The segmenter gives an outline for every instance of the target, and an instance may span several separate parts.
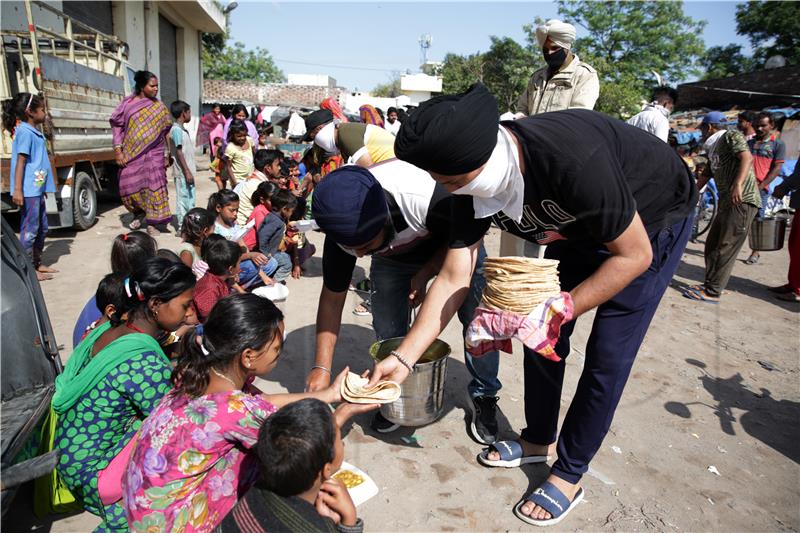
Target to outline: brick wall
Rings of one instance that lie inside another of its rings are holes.
[[[317,107],[321,101],[329,97],[335,98],[343,106],[346,89],[342,87],[327,87],[304,85],[291,85],[280,83],[263,83],[244,81],[204,80],[203,89],[203,103],[210,103],[215,102],[228,103],[242,101],[265,105],[276,105],[306,107]]]

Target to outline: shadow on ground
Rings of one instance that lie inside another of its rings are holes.
[[[748,434],[796,463],[800,464],[800,448],[797,444],[800,440],[800,427],[797,423],[800,418],[800,403],[788,400],[775,400],[768,389],[762,388],[757,392],[751,390],[743,384],[744,379],[739,372],[727,378],[715,377],[708,373],[705,363],[694,359],[686,359],[686,363],[700,369],[699,381],[717,404],[712,406],[701,401],[685,403],[671,401],[664,404],[665,409],[672,414],[687,419],[693,417],[690,407],[711,409],[719,419],[721,428],[727,435],[736,435],[737,419],[734,409],[744,411],[738,418],[739,426]]]

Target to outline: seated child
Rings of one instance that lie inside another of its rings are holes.
[[[126,320],[127,316],[127,298],[124,286],[124,280],[127,275],[115,273],[109,273],[99,283],[95,296],[95,300],[97,308],[100,312],[101,316],[86,327],[80,340],[82,340],[93,330],[98,326],[108,321],[117,313],[119,313],[120,320]]]
[[[229,241],[218,235],[212,235],[205,239],[201,249],[202,258],[208,266],[207,273],[197,282],[193,302],[199,322],[204,322],[217,301],[230,294],[237,281],[237,277],[240,271],[240,248],[236,243]],[[240,287],[237,292],[244,292]]]
[[[146,531],[150,525],[160,531],[212,531],[252,485],[258,476],[255,448],[261,424],[275,411],[286,404],[306,398],[316,398],[327,403],[341,402],[339,389],[348,369],[339,374],[330,388],[311,393],[264,395],[252,385],[253,378],[269,373],[277,364],[283,343],[284,333],[283,315],[269,300],[250,294],[235,294],[219,300],[206,320],[202,337],[193,332],[182,339],[182,354],[172,375],[173,388],[143,423],[122,482],[123,501],[131,531]]]
[[[251,202],[254,207],[253,211],[246,222],[254,221],[254,225],[245,235],[242,240],[249,251],[258,250],[257,233],[257,228],[261,226],[265,218],[269,213],[271,209],[271,199],[273,195],[278,189],[274,183],[268,181],[260,183],[251,197]]]
[[[293,274],[293,259],[281,248],[286,231],[286,225],[296,206],[297,200],[289,191],[279,190],[272,196],[271,205],[272,209],[257,229],[258,243],[258,249],[264,255],[277,261],[277,268],[273,276],[276,281],[281,282]],[[299,263],[296,268],[299,272]]]
[[[357,517],[355,506],[344,484],[331,476],[340,468],[343,460],[343,446],[340,430],[343,412],[352,404],[343,404],[334,416],[327,405],[315,399],[303,399],[281,408],[268,418],[259,431],[257,448],[260,462],[260,478],[256,485],[250,489],[223,520],[219,529],[222,533],[233,533],[255,531],[296,531],[298,524],[303,524],[305,533],[339,531],[345,533],[362,533],[363,521]]]
[[[230,190],[224,189],[211,195],[208,204],[208,210],[217,215],[215,226],[215,233],[242,246],[242,260],[239,280],[242,287],[247,288],[253,287],[261,282],[268,285],[274,283],[270,277],[278,268],[278,264],[258,251],[250,252],[242,239],[254,222],[249,222],[245,226],[241,226],[236,223],[239,204],[238,195]]]
[[[242,226],[246,224],[256,204],[251,204],[251,197],[260,183],[268,181],[273,175],[276,166],[283,157],[282,151],[276,150],[260,150],[255,153],[254,160],[255,171],[245,180],[240,182],[233,191],[239,196],[239,208],[237,216],[237,223]]]
[[[181,229],[182,242],[178,249],[178,253],[181,261],[192,269],[198,280],[204,275],[208,268],[207,264],[202,260],[201,253],[201,247],[205,239],[214,232],[215,221],[216,217],[209,211],[203,208],[193,208],[187,214],[184,219],[184,223]]]
[[[139,269],[149,259],[156,256],[157,246],[155,239],[143,231],[133,231],[116,236],[112,244],[110,258],[112,273],[128,275]],[[73,346],[78,346],[88,326],[102,316],[102,311],[99,311],[93,295],[85,305],[80,314],[73,330]]]

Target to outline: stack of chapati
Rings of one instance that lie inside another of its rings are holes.
[[[561,291],[558,274],[558,260],[528,258],[524,257],[489,257],[484,262],[484,274],[486,281],[486,286],[483,293],[483,303],[485,307],[526,315],[530,313],[536,306],[551,297],[559,295]]]
[[[344,400],[351,403],[367,404],[382,403],[391,403],[399,399],[401,392],[400,385],[392,381],[379,381],[374,388],[366,389],[365,387],[369,381],[367,378],[363,378],[350,371],[343,381],[341,387],[341,395]]]

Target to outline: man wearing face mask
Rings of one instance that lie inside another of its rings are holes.
[[[475,220],[471,200],[465,196],[454,196],[432,180],[427,172],[396,158],[366,169],[351,165],[340,168],[327,175],[314,190],[312,209],[316,221],[326,236],[323,257],[323,285],[318,308],[315,364],[307,378],[308,390],[320,390],[328,386],[331,378],[333,356],[348,288],[357,257],[372,255],[370,273],[373,286],[373,325],[378,340],[404,336],[409,329],[410,306],[417,306],[425,297],[427,284],[441,269],[443,259],[448,250],[473,248],[477,255],[477,266],[471,276],[467,274],[468,294],[457,307],[460,322],[466,329],[480,300],[485,283],[482,273],[484,250],[480,244],[486,229],[482,221]],[[472,379],[468,387],[471,416],[470,435],[484,445],[494,442],[497,432],[497,394],[502,386],[497,378],[499,355],[496,351],[475,359],[465,351],[465,363]],[[383,434],[398,428],[378,413],[373,420],[373,428]],[[457,226],[450,223],[454,216],[461,221]]]
[[[691,232],[697,189],[689,170],[674,150],[653,135],[602,114],[583,109],[565,110],[499,123],[497,103],[484,85],[478,83],[462,94],[437,97],[422,104],[400,129],[395,147],[398,157],[428,171],[435,181],[457,195],[471,195],[475,214],[528,241],[547,245],[546,257],[559,260],[561,292],[558,302],[564,322],[550,320],[552,308],[541,311],[543,322],[534,333],[545,335],[558,357],[544,358],[526,347],[524,361],[526,426],[519,440],[496,442],[478,458],[487,467],[516,467],[526,463],[545,462],[557,452],[548,480],[514,508],[515,515],[527,523],[544,526],[559,522],[582,498],[581,479],[606,435],[638,351],[663,294],[676,269]],[[396,351],[399,355],[382,360],[372,371],[370,386],[383,378],[402,383],[428,343],[432,341],[460,303],[453,295],[464,294],[476,253],[468,249],[449,249],[439,275],[430,288],[414,326]],[[558,435],[561,393],[575,317],[597,308],[585,350],[585,361],[575,394]],[[454,227],[465,222],[453,216]]]
[[[575,108],[593,109],[599,94],[599,82],[596,70],[588,64],[581,61],[571,48],[576,38],[576,30],[574,26],[556,19],[551,19],[536,28],[536,37],[543,54],[547,66],[534,72],[526,89],[517,101],[516,110],[519,114],[528,116],[546,112]]]
[[[332,112],[326,109],[321,109],[310,114],[306,119],[306,140],[312,141],[328,154],[341,154],[345,162],[349,164],[356,164],[365,168],[389,159],[394,158],[393,146],[395,137],[385,129],[371,124],[359,123],[340,123],[334,120]]]

